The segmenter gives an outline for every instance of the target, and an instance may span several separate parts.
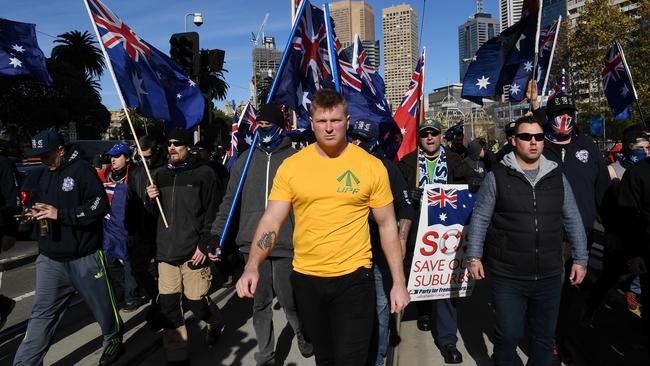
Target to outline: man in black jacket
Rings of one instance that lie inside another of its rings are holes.
[[[493,357],[497,366],[509,366],[513,364],[518,344],[522,337],[525,324],[529,325],[532,339],[528,365],[551,366],[554,330],[559,309],[563,270],[562,241],[566,232],[572,244],[572,263],[569,274],[570,285],[580,284],[585,275],[588,258],[586,238],[579,215],[576,209],[571,186],[556,163],[541,156],[545,143],[541,123],[533,117],[522,117],[518,122],[513,146],[515,150],[507,155],[487,176],[479,192],[468,230],[467,261],[471,277],[478,281],[486,276],[482,263],[485,259],[491,281],[496,317]]]
[[[159,215],[157,226],[157,253],[159,280],[159,296],[158,301],[165,319],[164,342],[169,364],[188,364],[187,333],[181,308],[181,299],[184,295],[183,305],[194,313],[195,317],[207,323],[206,342],[210,347],[215,345],[223,328],[220,311],[207,295],[211,284],[211,271],[207,261],[208,244],[214,242],[210,237],[210,227],[215,218],[218,205],[215,172],[189,153],[192,142],[192,132],[178,127],[168,135],[168,143],[169,160],[165,169],[158,170],[154,177],[155,185],[147,186],[147,193],[150,199],[160,198],[168,228]],[[149,207],[155,209],[153,204]]]
[[[405,258],[407,240],[413,218],[415,216],[409,196],[409,191],[405,180],[398,168],[391,160],[387,159],[378,143],[379,134],[377,125],[366,120],[356,120],[349,130],[348,135],[352,143],[361,147],[369,153],[381,160],[387,171],[390,183],[391,192],[393,196],[393,204],[398,225],[400,243],[402,250],[402,258]],[[384,364],[389,342],[389,324],[390,320],[389,297],[392,281],[388,264],[381,248],[379,229],[373,218],[369,216],[369,224],[373,261],[373,271],[375,283],[377,320],[376,336],[371,345],[371,351],[376,351],[376,358],[369,357],[369,365],[380,366]]]
[[[26,335],[16,353],[13,365],[35,365],[41,363],[49,347],[52,337],[70,299],[76,291],[84,299],[102,329],[104,350],[99,365],[112,364],[123,353],[122,338],[122,323],[108,277],[102,247],[102,219],[109,209],[107,196],[96,172],[87,162],[79,158],[79,151],[71,147],[65,147],[62,136],[53,130],[45,130],[35,135],[32,140],[32,150],[25,155],[39,157],[47,167],[28,176],[29,183],[34,189],[36,203],[26,213],[27,217],[37,221],[39,236],[38,241],[40,254],[36,262],[37,277],[34,303],[27,330]]]
[[[418,149],[403,157],[397,165],[404,176],[410,189],[413,206],[416,211],[415,219],[411,228],[408,253],[412,253],[417,233],[422,192],[424,185],[432,183],[467,184],[468,177],[476,175],[467,165],[463,164],[460,156],[441,146],[442,139],[440,121],[429,119],[418,128]],[[431,327],[430,321],[432,306],[436,306],[437,345],[440,349],[446,363],[462,363],[462,356],[456,347],[457,337],[457,314],[455,300],[449,299],[422,301],[417,302],[418,315],[417,326],[422,331],[429,331]]]
[[[236,242],[240,252],[244,253],[246,261],[250,252],[252,237],[262,215],[267,206],[268,198],[277,169],[285,159],[296,153],[292,146],[291,139],[283,134],[284,116],[279,106],[273,103],[260,106],[256,120],[260,141],[254,149],[247,149],[237,160],[232,169],[225,196],[216,219],[212,227],[212,234],[217,236],[221,235],[228,214],[233,202],[234,194],[240,179],[245,161],[252,150],[253,154],[242,190],[238,228]],[[294,219],[292,213],[280,229],[275,248],[259,267],[260,279],[254,296],[253,311],[253,322],[259,350],[254,356],[258,365],[275,365],[275,340],[273,321],[272,301],[275,293],[283,309],[288,322],[296,335],[299,349],[303,357],[312,357],[313,347],[304,339],[301,323],[296,312],[290,277],[292,271]]]

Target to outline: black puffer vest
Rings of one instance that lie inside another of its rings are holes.
[[[564,196],[564,188],[561,171],[557,167],[538,180],[534,188],[521,172],[499,164],[494,170],[497,190],[495,209],[486,239],[487,247],[487,256],[486,263],[492,274],[517,279],[532,280],[559,275],[563,272],[562,244],[563,238],[563,220],[562,211]]]

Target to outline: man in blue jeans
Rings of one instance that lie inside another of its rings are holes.
[[[507,154],[494,170],[487,174],[481,187],[470,223],[467,244],[467,260],[471,278],[478,280],[485,278],[486,271],[490,276],[496,316],[493,357],[497,366],[513,365],[517,349],[527,320],[531,334],[528,366],[551,365],[555,327],[559,310],[564,260],[562,254],[564,232],[572,245],[571,254],[573,261],[569,277],[572,286],[581,283],[585,275],[588,258],[586,236],[571,187],[565,177],[558,168],[558,164],[543,157],[544,135],[541,123],[534,116],[520,118],[517,122],[514,139],[514,151]],[[483,267],[482,260],[486,261],[487,272]]]

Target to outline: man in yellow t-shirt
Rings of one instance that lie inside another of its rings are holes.
[[[273,248],[279,229],[293,207],[295,218],[293,271],[291,278],[298,313],[306,334],[311,338],[317,365],[364,365],[368,356],[368,349],[373,330],[375,295],[371,266],[372,260],[367,214],[372,213],[379,227],[381,242],[393,279],[393,287],[390,294],[392,312],[400,312],[410,301],[405,285],[401,252],[388,177],[383,164],[360,148],[345,141],[349,118],[345,101],[340,94],[328,89],[322,89],[315,94],[311,106],[311,125],[317,142],[282,162],[275,177],[267,208],[255,232],[249,258],[242,276],[236,285],[239,297],[253,297],[259,277],[258,267]]]

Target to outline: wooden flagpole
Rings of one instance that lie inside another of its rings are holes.
[[[111,61],[108,55],[93,17],[87,0],[83,0],[85,6],[94,29],[99,44],[102,50],[109,71],[113,80],[119,98],[127,120],[132,134],[134,138],[137,148],[139,154],[149,181],[150,185],[154,184],[152,177],[144,156],[135,130],[130,116],[121,90],[113,69]],[[159,197],[156,197],[155,201],[156,201],[161,217],[166,228],[170,227],[169,226],[160,201]]]

